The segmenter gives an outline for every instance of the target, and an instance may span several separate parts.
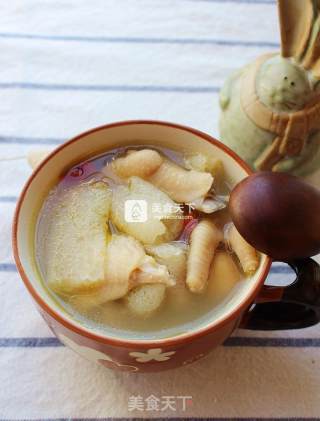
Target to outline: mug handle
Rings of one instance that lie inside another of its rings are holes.
[[[310,258],[305,258],[286,262],[295,272],[297,276],[295,281],[288,286],[270,286],[264,285],[253,305],[244,316],[239,325],[240,328],[256,330],[275,330],[296,329],[303,328],[317,324],[320,320],[320,266],[317,262]]]

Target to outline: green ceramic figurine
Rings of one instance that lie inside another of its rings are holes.
[[[264,55],[242,69],[235,72],[225,83],[220,94],[221,115],[220,120],[220,139],[235,151],[255,169],[262,170],[284,171],[303,176],[310,174],[320,168],[320,0],[278,0],[281,35],[281,53]]]

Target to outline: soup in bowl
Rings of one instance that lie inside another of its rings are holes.
[[[81,354],[112,368],[135,371],[155,371],[187,364],[207,354],[212,348],[225,340],[240,322],[245,311],[254,300],[267,275],[271,262],[268,257],[257,252],[240,236],[229,217],[228,200],[232,187],[251,172],[248,167],[231,151],[214,139],[196,130],[168,123],[145,121],[133,121],[107,125],[82,134],[56,149],[36,169],[26,184],[17,207],[14,228],[14,252],[20,273],[46,321],[60,340]]]

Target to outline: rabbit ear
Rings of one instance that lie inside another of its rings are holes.
[[[313,0],[278,0],[278,9],[280,25],[281,39],[281,53],[283,57],[294,57],[299,61],[301,60],[307,48],[313,25],[314,15]]]
[[[315,4],[315,8],[314,11],[315,15],[313,24],[305,55],[301,61],[302,66],[307,70],[311,70],[315,78],[320,79],[320,12],[320,6],[318,0]]]

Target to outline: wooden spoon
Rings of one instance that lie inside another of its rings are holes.
[[[231,193],[229,205],[232,220],[239,232],[253,247],[275,259],[287,261],[292,259],[312,256],[320,252],[320,190],[313,187],[297,177],[283,173],[259,172],[248,177],[235,186]]]

